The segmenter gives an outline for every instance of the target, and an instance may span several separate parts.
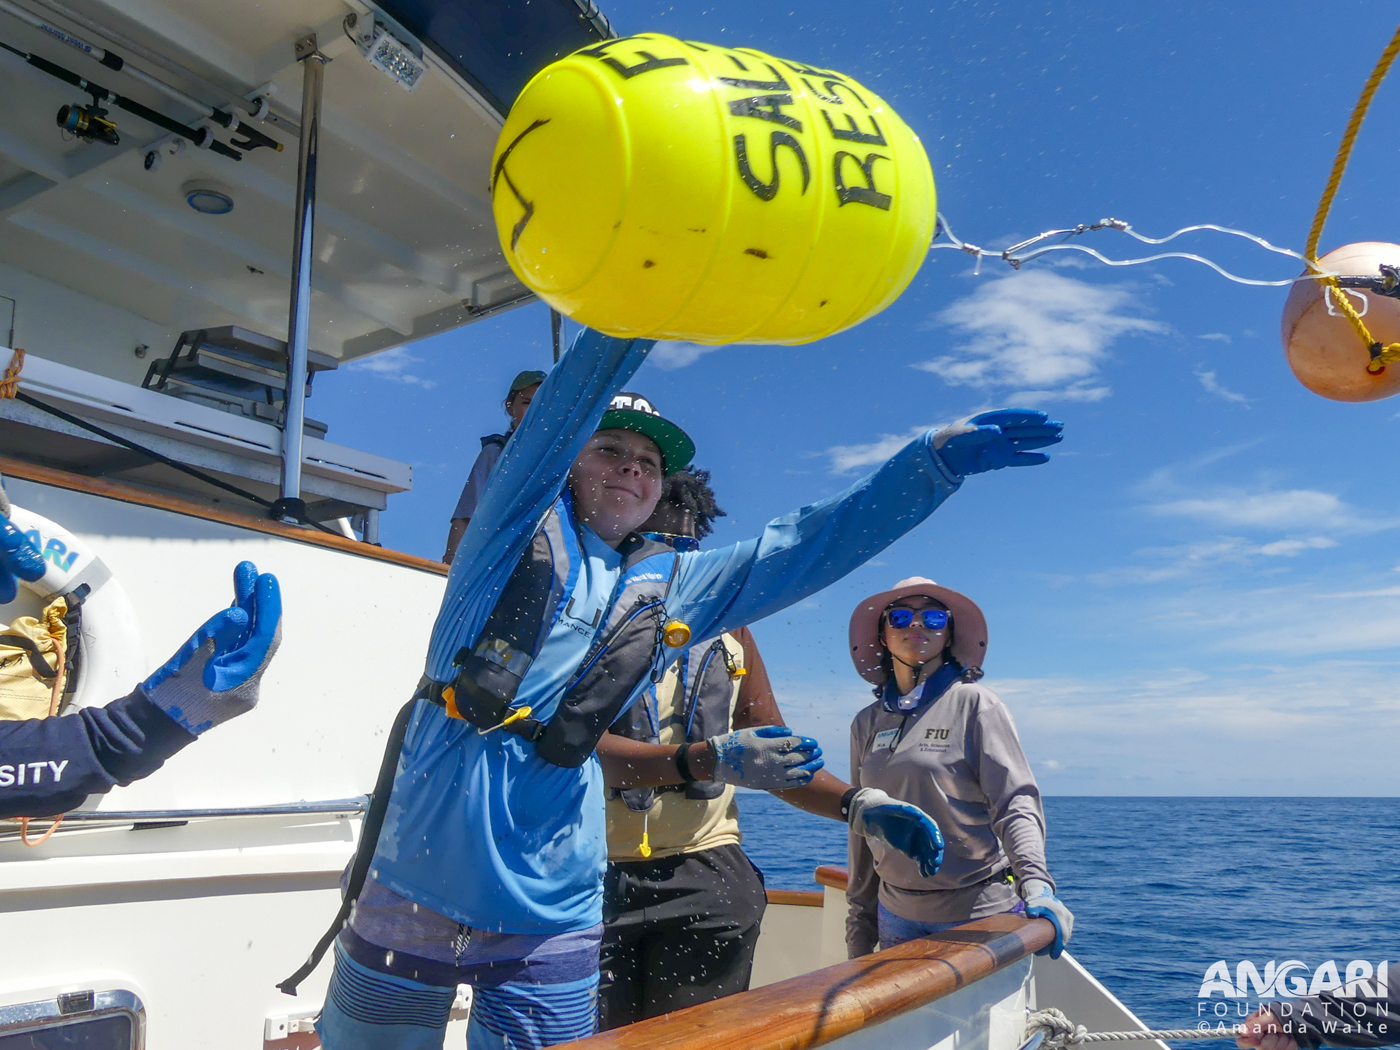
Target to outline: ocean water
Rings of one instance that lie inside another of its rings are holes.
[[[1267,961],[1301,960],[1310,975],[1332,959],[1343,976],[1353,959],[1375,965],[1388,958],[1400,982],[1400,799],[1051,797],[1046,799],[1049,866],[1076,921],[1070,952],[1151,1027],[1195,1027],[1202,1020],[1236,1023],[1238,1010],[1258,1000],[1251,990],[1246,1000],[1197,999],[1207,968],[1223,960],[1233,976],[1247,959],[1263,974]],[[771,796],[745,792],[740,801],[745,850],[764,872],[769,888],[813,889],[812,872],[818,863],[845,865],[845,829],[840,824],[801,812]]]

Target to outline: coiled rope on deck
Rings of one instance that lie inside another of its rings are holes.
[[[1026,1037],[1030,1037],[1037,1031],[1045,1031],[1044,1050],[1070,1050],[1088,1043],[1140,1040],[1194,1040],[1231,1038],[1243,1030],[1242,1026],[1227,1028],[1150,1030],[1101,1032],[1089,1033],[1084,1025],[1076,1025],[1059,1009],[1047,1008],[1030,1013],[1027,1018]]]
[[[1317,250],[1322,231],[1349,161],[1356,138],[1375,94],[1400,51],[1400,27],[1381,56],[1366,83],[1354,108],[1338,149],[1330,175],[1317,209],[1305,249],[1308,266],[1318,273],[1322,272],[1317,260]],[[1400,343],[1382,344],[1376,340],[1340,285],[1335,275],[1321,277],[1333,300],[1371,353],[1372,358],[1366,369],[1373,374],[1381,372],[1389,362],[1400,359]]]

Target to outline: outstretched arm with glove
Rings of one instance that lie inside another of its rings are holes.
[[[688,622],[696,639],[756,622],[789,607],[853,572],[925,520],[972,474],[1049,462],[1047,455],[1037,450],[1060,442],[1062,424],[1035,410],[1009,409],[982,413],[963,422],[922,435],[842,493],[771,520],[759,536],[727,547],[685,553],[667,608]]]
[[[254,564],[244,561],[234,570],[235,602],[206,622],[174,657],[129,695],[99,708],[84,708],[71,715],[0,723],[0,817],[53,815],[74,808],[88,796],[146,777],[204,731],[257,705],[259,681],[280,640],[281,603],[276,577],[258,574]],[[16,576],[33,581],[42,575],[42,558],[6,518],[0,515],[0,598],[17,590]]]

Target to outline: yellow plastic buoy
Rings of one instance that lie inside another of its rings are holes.
[[[1297,378],[1311,391],[1336,401],[1355,402],[1378,400],[1400,393],[1400,364],[1393,364],[1376,374],[1368,371],[1371,352],[1335,301],[1336,291],[1317,280],[1295,282],[1284,307],[1281,335],[1288,362]],[[1381,263],[1400,267],[1400,245],[1383,242],[1363,242],[1342,246],[1317,260],[1323,270],[1347,276],[1380,276]],[[1400,301],[1365,289],[1347,288],[1342,291],[1362,318],[1373,338],[1383,344],[1400,341]]]
[[[491,182],[495,220],[507,261],[520,279],[560,313],[611,335],[722,343],[803,343],[846,329],[889,305],[906,287],[924,259],[936,220],[936,200],[930,163],[918,138],[883,100],[846,75],[750,50],[686,42],[656,33],[606,41],[556,61],[536,75],[517,98],[496,145]]]

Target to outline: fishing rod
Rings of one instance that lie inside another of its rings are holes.
[[[182,82],[198,85],[203,94],[222,100],[225,108],[233,107],[249,114],[259,122],[266,122],[294,137],[300,134],[299,126],[271,109],[265,95],[256,93],[250,97],[244,97],[175,62],[108,25],[102,24],[58,0],[28,0],[29,5],[42,8],[72,24],[85,29],[123,49],[126,54],[177,77]],[[49,30],[71,46],[72,34],[63,34],[63,30]]]
[[[209,127],[195,128],[168,117],[136,101],[89,80],[58,64],[0,41],[0,48],[10,52],[35,68],[55,78],[78,88],[92,97],[93,106],[65,105],[59,111],[57,117],[58,126],[87,141],[119,145],[120,139],[116,123],[108,118],[100,103],[107,102],[167,131],[186,138],[198,145],[236,161],[241,161],[243,154],[215,138]],[[252,149],[264,144],[281,151],[282,144],[239,122],[239,130],[253,133],[245,136],[246,143],[235,141],[242,149]],[[9,5],[1,0],[7,10]]]
[[[205,104],[166,82],[128,63],[121,55],[93,44],[72,33],[49,23],[7,0],[0,0],[0,10],[51,36],[70,47],[87,55],[108,68],[125,74],[151,87],[197,112],[200,116],[214,121],[227,129],[234,129],[244,138],[231,140],[232,145],[245,151],[264,146],[279,151],[283,151],[283,144],[238,119],[231,113]]]

